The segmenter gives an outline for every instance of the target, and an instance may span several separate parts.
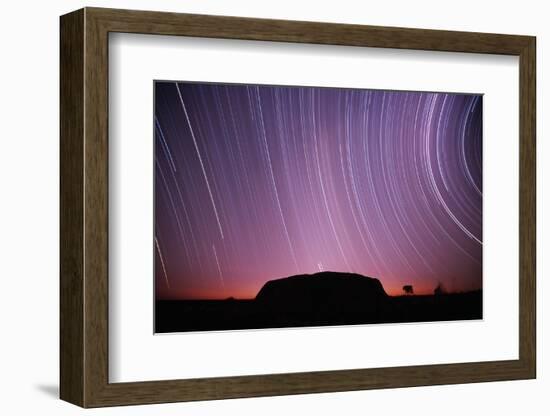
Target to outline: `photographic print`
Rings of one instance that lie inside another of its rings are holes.
[[[154,171],[155,333],[467,320],[482,319],[482,95],[470,94],[295,86],[283,86],[166,81],[154,81]]]

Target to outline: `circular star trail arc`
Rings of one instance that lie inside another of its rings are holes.
[[[322,270],[358,273],[379,278],[389,294],[399,294],[403,285],[413,285],[416,293],[431,293],[440,281],[450,291],[464,291],[482,288],[482,95],[325,88],[165,82],[155,82],[155,284],[157,299],[252,298],[267,280]]]

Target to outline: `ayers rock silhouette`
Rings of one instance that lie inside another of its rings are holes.
[[[337,313],[357,311],[371,311],[385,304],[389,298],[382,285],[378,279],[364,276],[359,274],[332,272],[327,271],[308,275],[297,275],[269,281],[265,283],[256,296],[256,301],[260,304],[273,310],[303,312]]]

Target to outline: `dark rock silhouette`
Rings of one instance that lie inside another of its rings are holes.
[[[375,309],[388,300],[388,296],[378,279],[351,273],[322,272],[311,275],[299,275],[268,281],[257,294],[256,301],[272,310],[301,312],[336,313]]]
[[[171,332],[295,327],[384,323],[413,322],[478,319],[482,319],[482,290],[462,293],[447,293],[440,283],[433,295],[421,295],[410,293],[400,296],[388,296],[378,279],[350,273],[321,272],[311,275],[299,275],[268,281],[260,290],[254,299],[235,299],[231,297],[221,300],[157,300],[155,312],[155,332]]]

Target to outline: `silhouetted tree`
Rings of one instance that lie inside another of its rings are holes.
[[[403,290],[405,294],[412,294],[414,293],[413,286],[411,285],[404,285],[402,289]]]
[[[436,296],[441,295],[446,293],[446,292],[442,283],[440,282],[439,282],[437,287],[434,290],[434,295]]]

